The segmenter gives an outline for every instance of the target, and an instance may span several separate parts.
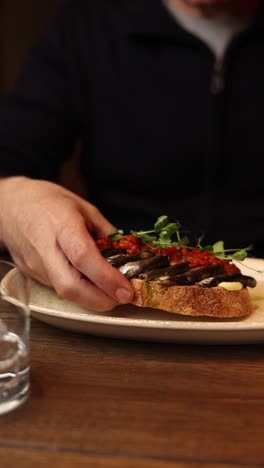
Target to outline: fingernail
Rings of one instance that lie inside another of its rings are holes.
[[[131,301],[132,295],[130,291],[126,289],[122,288],[118,288],[116,292],[116,296],[117,300],[121,303],[127,303]]]

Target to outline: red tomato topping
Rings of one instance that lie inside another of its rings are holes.
[[[112,246],[112,242],[109,236],[105,236],[96,240],[96,244],[99,249],[102,250],[107,248],[111,248]]]
[[[119,240],[112,241],[107,235],[95,241],[100,250],[107,248],[116,248],[125,249],[129,255],[134,255],[138,253],[143,249],[146,250],[152,250],[157,255],[168,255],[170,259],[170,265],[177,264],[183,260],[187,260],[192,268],[211,265],[222,264],[226,273],[240,273],[240,269],[234,264],[230,260],[217,258],[213,253],[200,250],[202,249],[196,248],[191,250],[186,247],[183,247],[179,249],[174,246],[163,248],[158,248],[152,245],[146,244],[138,237],[137,237],[132,234],[128,234]]]
[[[130,234],[128,235],[127,235],[121,239],[113,242],[113,246],[116,248],[125,249],[131,249],[131,247],[133,252],[133,247],[137,246],[137,251],[139,251],[142,244],[142,243],[141,239],[131,234]]]
[[[177,250],[177,248],[173,246],[169,246],[171,247],[161,248],[154,248],[152,249],[155,254],[158,255],[169,255],[167,256],[172,257]]]
[[[228,260],[224,260],[223,263],[224,261],[224,266],[226,274],[227,273],[239,273],[241,272],[239,268],[234,264],[229,262]]]
[[[127,249],[127,253],[130,255],[135,255],[139,253],[141,249],[142,248],[138,245],[132,245],[131,247]]]

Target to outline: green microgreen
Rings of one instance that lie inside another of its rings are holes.
[[[154,225],[153,229],[145,231],[136,231],[132,230],[131,233],[137,237],[141,238],[146,244],[151,243],[157,247],[165,248],[173,245],[179,248],[184,245],[186,245],[189,243],[189,239],[185,237],[181,237],[180,230],[181,226],[179,222],[175,222],[173,223],[169,222],[168,216],[163,215],[158,218]],[[175,235],[177,240],[172,240]]]
[[[224,241],[218,241],[213,244],[214,245],[209,245],[203,246],[202,243],[203,236],[201,236],[198,240],[197,246],[202,250],[207,251],[212,253],[219,258],[226,259],[242,261],[247,257],[249,250],[250,252],[253,248],[252,244],[247,247],[240,249],[225,249],[224,246]]]
[[[253,246],[251,245],[242,249],[224,249],[224,242],[221,240],[216,242],[212,245],[203,246],[202,241],[204,236],[199,237],[195,246],[191,246],[188,237],[181,232],[181,225],[178,221],[174,222],[169,222],[168,216],[162,214],[156,221],[153,229],[145,231],[129,231],[134,235],[142,239],[142,241],[148,244],[150,243],[156,247],[163,248],[174,246],[178,248],[185,247],[190,250],[192,250],[198,247],[203,251],[207,251],[213,253],[217,258],[242,261],[247,257],[249,251],[253,249]]]
[[[124,235],[124,231],[121,229],[115,229],[115,230],[111,232],[108,236],[112,241],[118,240]]]

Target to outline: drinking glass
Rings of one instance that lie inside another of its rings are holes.
[[[30,313],[28,305],[28,295],[27,280],[25,277],[25,287],[23,293],[23,299],[18,302],[9,298],[3,294],[0,295],[0,415],[12,410],[21,405],[27,398],[29,394],[30,380],[29,348],[30,332]],[[0,260],[0,267],[1,279],[8,271],[12,265],[7,262]]]

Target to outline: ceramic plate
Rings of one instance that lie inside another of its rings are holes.
[[[222,320],[207,318],[193,318],[169,313],[155,309],[141,308],[130,305],[120,306],[107,313],[98,313],[84,308],[65,300],[60,299],[55,291],[30,280],[30,307],[32,316],[44,322],[57,327],[73,331],[120,338],[184,343],[211,344],[227,344],[264,342],[264,260],[248,258],[239,266],[242,272],[255,277],[258,283],[256,288],[249,289],[254,305],[254,312],[248,317],[241,319],[230,319]],[[6,300],[20,305],[24,296],[24,278],[15,267],[4,277],[1,283],[1,292]]]

